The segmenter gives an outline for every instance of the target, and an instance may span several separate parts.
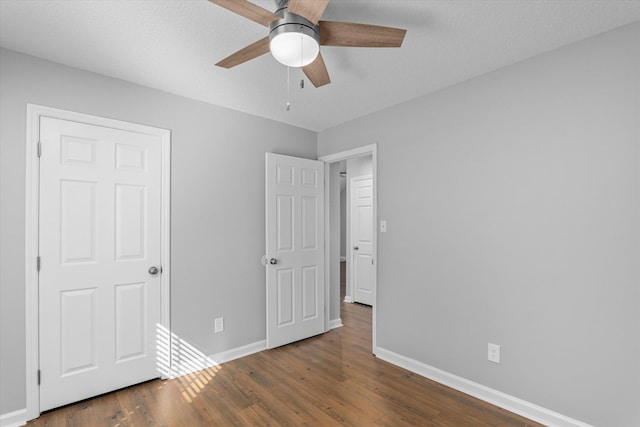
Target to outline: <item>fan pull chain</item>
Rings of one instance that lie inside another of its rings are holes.
[[[301,25],[300,30],[300,35],[301,39],[300,46],[300,62],[302,65],[304,56],[303,47],[304,46],[303,39],[303,30]],[[304,87],[304,81],[301,77],[300,84],[300,89],[303,89]],[[302,73],[302,66],[300,69]]]
[[[290,67],[287,66],[287,94],[286,111],[290,111],[291,106],[290,99]]]
[[[302,67],[304,56],[304,44],[303,29],[301,25],[300,28],[300,64]]]

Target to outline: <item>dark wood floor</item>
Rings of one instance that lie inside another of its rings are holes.
[[[40,418],[29,423],[28,427],[51,426],[362,426],[435,426],[439,427],[482,426],[541,426],[533,422],[483,402],[378,359],[371,354],[371,307],[342,303],[342,318],[345,326],[316,337],[271,350],[265,351],[190,375],[171,380],[155,380],[42,414]]]

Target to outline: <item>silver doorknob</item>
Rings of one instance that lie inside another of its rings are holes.
[[[359,247],[357,246],[353,246],[353,250],[359,250]]]
[[[269,262],[272,265],[276,265],[278,261],[277,260],[276,258],[271,258],[270,257]]]
[[[158,267],[154,266],[150,266],[152,267],[149,267],[148,272],[151,275],[156,275],[160,272],[159,271]]]

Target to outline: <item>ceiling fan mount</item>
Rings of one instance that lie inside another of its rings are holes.
[[[331,21],[319,21],[330,0],[275,0],[276,12],[271,12],[246,0],[208,0],[219,6],[269,28],[269,35],[238,51],[217,63],[220,67],[231,68],[269,52],[280,62],[288,66],[300,67],[314,86],[319,87],[331,82],[319,46],[354,47],[400,47],[407,31],[403,29],[355,23]]]
[[[283,16],[282,11],[283,13],[284,9],[288,8],[289,0],[274,0],[277,9],[274,13],[278,15]]]

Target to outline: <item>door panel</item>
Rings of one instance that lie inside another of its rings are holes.
[[[96,141],[82,138],[65,135],[61,135],[61,140],[62,148],[61,163],[64,165],[76,165],[88,167],[96,167]]]
[[[40,410],[43,411],[160,376],[156,367],[156,325],[161,323],[161,276],[150,276],[147,271],[150,265],[159,266],[161,257],[161,148],[160,137],[93,125],[44,117],[40,121],[42,156],[40,162],[40,243],[41,269],[39,275],[39,356],[42,379],[40,387]]]
[[[317,299],[318,294],[317,271],[317,266],[302,267],[302,295],[303,305],[302,307],[303,311],[302,316],[303,320],[309,320],[317,317],[318,313],[318,306],[319,302]]]
[[[116,170],[123,171],[129,171],[142,173],[146,172],[147,156],[147,148],[134,145],[122,144],[116,144]]]
[[[301,248],[304,250],[313,250],[317,249],[318,233],[318,219],[317,204],[318,200],[317,197],[302,197],[302,244]]]
[[[96,339],[97,335],[96,326],[96,288],[60,292],[61,334],[61,343],[60,347],[61,359],[61,376],[68,376],[79,372],[97,368],[96,353]]]
[[[276,222],[277,250],[278,252],[293,251],[293,239],[294,233],[293,228],[294,224],[293,219],[294,199],[292,196],[284,195],[277,195],[277,210],[276,214],[277,218]]]
[[[267,263],[267,347],[271,348],[309,337],[324,332],[324,166],[322,162],[266,153],[266,259],[273,259],[275,264]]]
[[[95,244],[97,232],[96,227],[96,182],[60,180],[60,208],[61,222],[60,229],[61,263],[68,265],[83,262],[95,262],[96,249]]]
[[[145,329],[146,319],[147,294],[146,283],[135,283],[131,284],[120,284],[115,286],[115,311],[116,333],[115,344],[116,361],[119,362],[135,357],[140,357],[145,355],[147,346]]]
[[[116,214],[115,223],[116,255],[116,260],[121,261],[126,260],[143,259],[145,254],[146,230],[146,190],[145,186],[116,184],[115,191],[115,210]]]
[[[373,182],[370,176],[351,178],[351,229],[353,243],[352,248],[352,280],[354,292],[354,301],[372,306],[374,301],[373,252],[373,235],[374,231],[373,216]]]
[[[282,327],[294,324],[294,306],[293,271],[292,269],[278,269],[277,274],[277,294],[276,299],[278,318],[277,326]]]

